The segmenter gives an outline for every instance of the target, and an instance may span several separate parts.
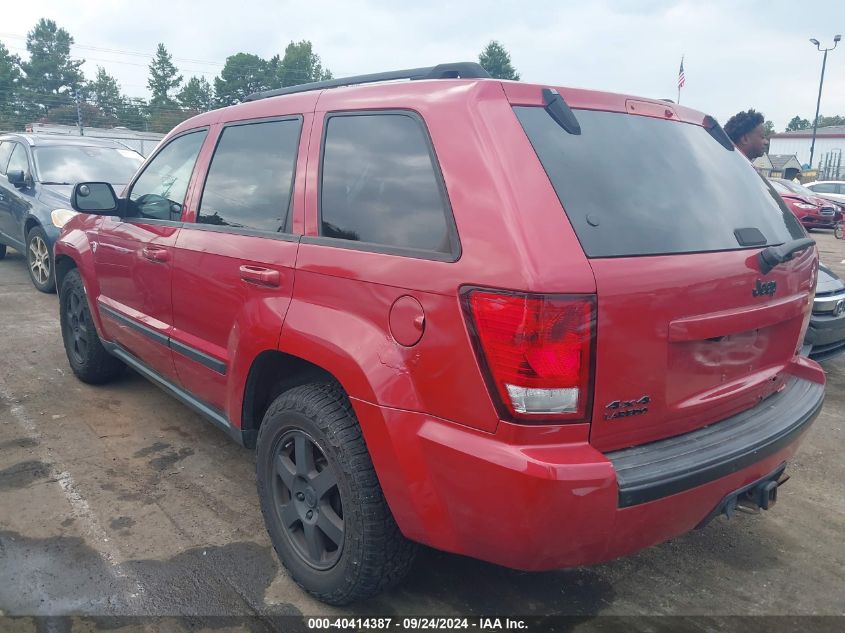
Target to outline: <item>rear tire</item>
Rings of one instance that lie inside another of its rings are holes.
[[[265,523],[276,551],[293,578],[301,587],[322,601],[334,605],[343,605],[370,597],[399,582],[409,572],[418,547],[402,535],[386,503],[358,423],[347,397],[338,386],[327,384],[311,384],[294,388],[280,395],[270,406],[261,425],[257,442],[257,470],[258,492]]]
[[[845,239],[845,224],[839,222],[834,228],[834,236],[838,239]]]
[[[0,261],[4,258],[6,254],[7,248],[5,244],[0,244]]]
[[[60,291],[60,322],[64,344],[69,363],[74,374],[82,381],[91,384],[102,384],[119,376],[123,371],[125,366],[120,360],[108,353],[100,340],[91,316],[83,283],[78,270],[74,269],[67,273],[63,280]]]

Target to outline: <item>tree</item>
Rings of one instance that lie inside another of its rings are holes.
[[[492,40],[479,55],[479,63],[491,76],[498,79],[515,80],[519,80],[520,76],[515,70],[512,65],[510,56],[506,49],[497,41]]]
[[[73,95],[79,91],[84,80],[80,67],[85,61],[71,59],[70,48],[74,41],[68,32],[56,25],[55,21],[42,18],[27,35],[26,47],[30,55],[29,61],[21,63],[21,67],[26,75],[24,101],[29,104],[33,115],[45,115],[52,107],[69,106],[73,101]]]
[[[775,133],[775,127],[773,122],[767,119],[764,123],[764,136],[767,140],[771,135]]]
[[[214,107],[214,98],[212,88],[208,81],[203,77],[192,76],[177,95],[176,98],[181,107],[196,112],[204,112],[210,110]]]
[[[115,79],[106,72],[104,68],[98,66],[97,74],[95,80],[88,83],[86,92],[89,98],[93,103],[102,113],[105,118],[116,120],[122,104],[122,98],[119,85]]]
[[[150,106],[173,106],[176,102],[169,96],[170,91],[177,88],[182,83],[182,75],[178,75],[178,69],[173,65],[171,56],[163,44],[159,42],[155,56],[149,67],[150,75],[147,84],[151,94]]]
[[[214,91],[216,95],[216,104],[222,108],[243,101],[245,97],[252,93],[276,87],[276,68],[272,67],[270,63],[256,55],[240,52],[227,58],[226,63],[219,76],[214,79]],[[278,57],[274,58],[278,65]]]
[[[822,127],[838,125],[845,125],[845,116],[835,116],[827,117],[820,115],[819,116],[817,127]]]
[[[323,68],[320,56],[313,52],[313,47],[311,41],[303,40],[297,43],[291,41],[286,48],[277,73],[282,87],[297,85],[312,82],[331,79],[332,75],[331,71]],[[269,65],[273,65],[274,58]]]
[[[20,94],[23,78],[20,68],[20,60],[18,56],[11,54],[5,46],[0,41],[0,129],[17,129],[22,127]]]
[[[810,128],[812,125],[809,120],[800,118],[799,116],[795,116],[790,121],[787,126],[785,130],[786,132],[804,130]]]
[[[142,99],[123,96],[119,105],[117,116],[117,121],[119,125],[135,130],[147,130],[148,126],[147,103]]]

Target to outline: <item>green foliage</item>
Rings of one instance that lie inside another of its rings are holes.
[[[764,137],[768,139],[771,135],[775,133],[775,127],[773,122],[767,119],[764,123]]]
[[[817,127],[834,126],[845,125],[845,116],[833,116],[827,117],[820,115],[819,116]]]
[[[787,126],[785,130],[786,132],[803,130],[811,127],[812,125],[809,120],[800,118],[799,116],[795,116],[790,121]]]
[[[515,70],[511,63],[511,59],[509,53],[498,41],[492,40],[479,55],[479,63],[494,78],[510,80],[519,80],[520,76]]]
[[[273,67],[271,63],[253,54],[239,52],[227,58],[225,65],[220,74],[214,81],[214,91],[216,95],[216,103],[220,108],[242,101],[251,93],[276,87],[276,81],[275,77],[277,69]]]
[[[97,74],[95,79],[87,84],[86,93],[88,98],[100,111],[104,117],[116,121],[122,104],[122,98],[119,85],[115,79],[106,72],[104,68],[98,66]]]
[[[71,57],[72,36],[52,20],[41,18],[27,36],[29,59],[25,61],[13,54],[0,41],[0,129],[22,129],[26,123],[37,121],[71,125],[77,125],[77,98],[84,128],[124,126],[133,129],[166,132],[185,119],[218,106],[224,106],[243,101],[246,96],[254,92],[332,78],[331,72],[323,66],[310,41],[290,42],[282,54],[265,59],[253,54],[240,52],[228,57],[220,75],[214,79],[214,87],[203,77],[192,76],[183,86],[183,78],[163,43],[159,43],[149,69],[148,85],[151,95],[149,101],[122,95],[118,81],[99,65],[95,78],[87,83],[80,67],[85,62]]]
[[[178,75],[178,70],[172,62],[172,58],[163,44],[159,43],[153,60],[149,67],[150,73],[147,85],[151,93],[150,105],[158,107],[172,106],[176,103],[169,95],[170,91],[178,88],[182,81],[182,75]]]
[[[27,35],[26,46],[30,56],[29,60],[20,64],[21,68],[26,76],[23,93],[23,102],[29,105],[28,114],[35,116],[47,114],[51,108],[67,106],[73,103],[73,96],[82,86],[84,78],[80,67],[85,61],[71,59],[70,48],[74,40],[67,31],[58,27],[54,21],[42,18]]]
[[[203,77],[192,76],[185,84],[175,98],[181,107],[196,113],[211,110],[214,106],[214,99],[213,90],[209,82]]]
[[[0,129],[19,129],[23,127],[24,123],[21,110],[20,94],[23,80],[23,75],[20,69],[20,60],[18,56],[11,54],[5,46],[0,41]]]
[[[280,80],[281,86],[285,87],[323,80],[332,79],[331,71],[323,68],[320,56],[313,52],[312,42],[303,40],[297,43],[290,42],[286,48],[277,75]]]

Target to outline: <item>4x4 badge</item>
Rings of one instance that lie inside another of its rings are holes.
[[[758,279],[752,291],[753,297],[763,296],[764,295],[773,296],[776,291],[777,284],[775,281],[771,281],[764,283]]]
[[[604,419],[611,420],[638,415],[644,414],[648,412],[648,406],[651,401],[650,396],[644,395],[638,399],[632,400],[614,400],[606,405]]]

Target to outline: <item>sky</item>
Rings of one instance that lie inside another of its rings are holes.
[[[482,48],[492,39],[500,41],[511,54],[512,62],[524,81],[625,93],[644,97],[676,99],[679,63],[683,54],[686,80],[680,102],[710,114],[724,123],[733,113],[752,107],[764,113],[781,132],[793,115],[813,119],[823,55],[808,41],[810,37],[832,47],[834,34],[845,33],[845,0],[819,0],[805,4],[783,0],[578,0],[499,2],[495,0],[451,2],[384,0],[303,1],[261,0],[186,2],[178,0],[29,0],[7,3],[0,26],[0,39],[13,52],[26,58],[25,37],[40,17],[52,18],[75,38],[74,57],[85,59],[85,77],[93,78],[99,65],[118,80],[125,95],[147,97],[147,67],[159,42],[164,43],[186,80],[193,74],[213,80],[229,55],[242,51],[268,58],[283,51],[288,42],[308,39],[334,77],[430,65],[451,61],[475,61]],[[845,116],[845,42],[828,56],[820,114]]]

